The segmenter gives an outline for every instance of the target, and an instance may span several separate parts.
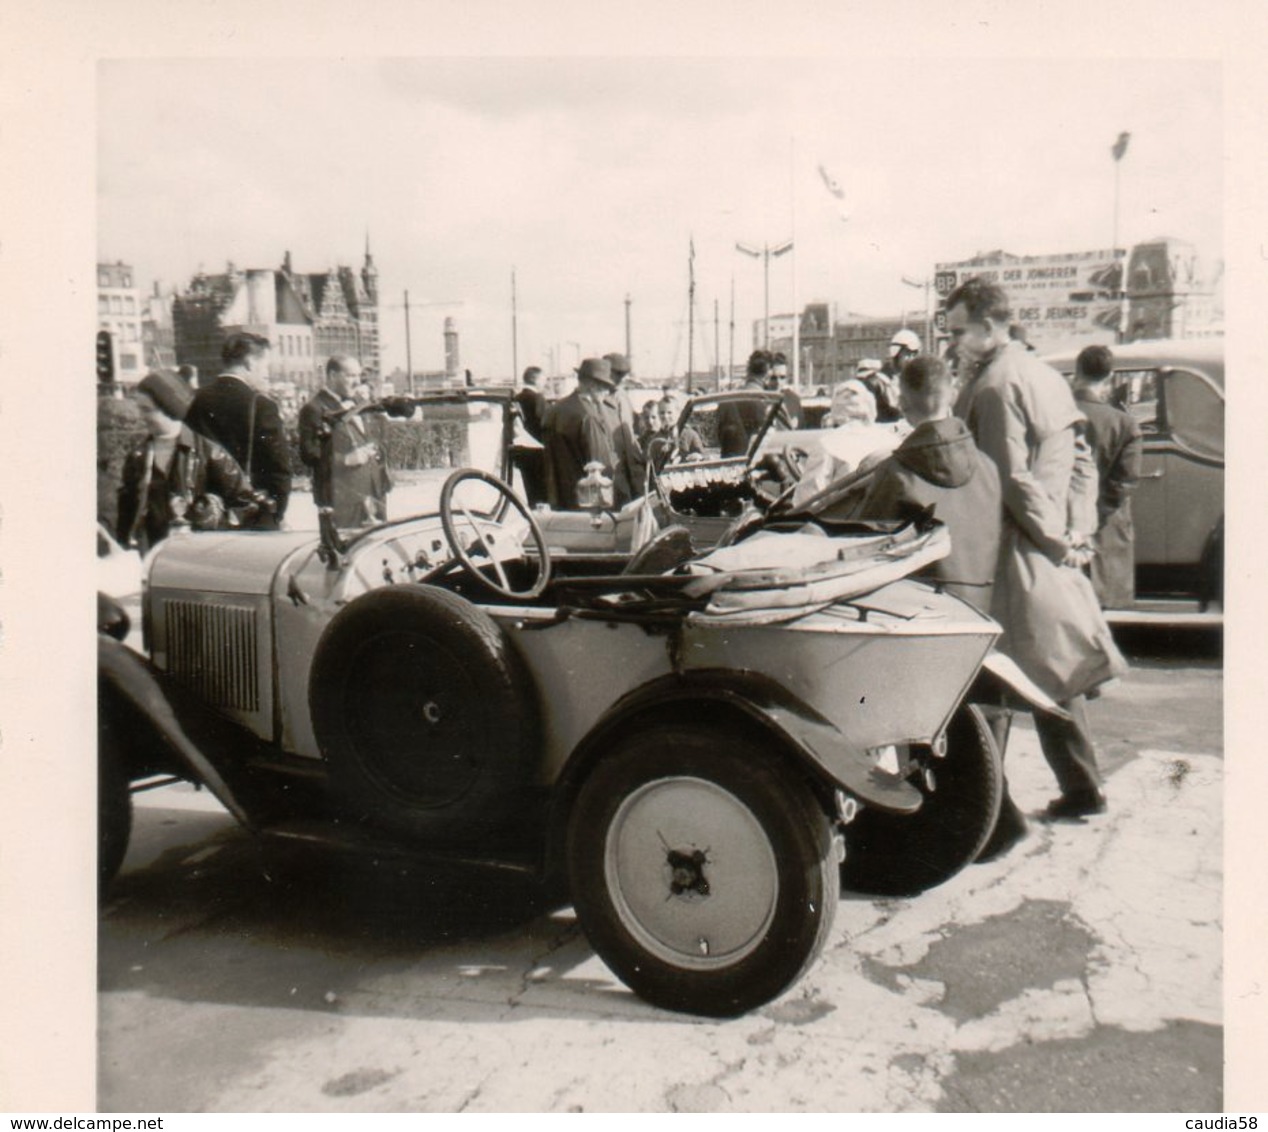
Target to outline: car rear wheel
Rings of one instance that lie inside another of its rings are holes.
[[[631,990],[658,1007],[713,1016],[737,1016],[774,998],[797,980],[818,955],[830,930],[839,898],[835,839],[827,817],[803,781],[772,761],[771,751],[742,736],[667,725],[633,734],[598,762],[579,791],[569,821],[567,856],[572,897],[580,921],[597,953]]]
[[[896,896],[915,895],[950,879],[976,858],[992,832],[999,814],[1003,790],[1002,762],[992,734],[980,707],[964,704],[948,724],[946,757],[935,759],[927,749],[919,752],[910,772],[911,781],[923,795],[919,811],[904,817],[865,807],[845,830],[846,856],[840,872],[844,889],[875,895]]]
[[[378,589],[356,600],[334,617],[319,643],[310,682],[310,704],[315,736],[327,763],[336,806],[361,821],[418,839],[468,843],[495,830],[522,799],[537,752],[536,716],[531,686],[499,627],[483,611],[458,596],[433,587],[410,584]]]

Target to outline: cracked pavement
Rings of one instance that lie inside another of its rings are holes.
[[[1218,1111],[1222,1104],[1222,779],[1218,668],[1184,669],[1184,693],[1173,671],[1145,666],[1093,706],[1112,810],[1081,824],[1039,824],[1007,857],[971,868],[919,898],[880,900],[845,894],[824,955],[784,997],[738,1020],[702,1020],[656,1010],[630,995],[593,954],[568,909],[547,909],[506,878],[357,874],[297,854],[262,871],[255,847],[205,796],[177,787],[147,795],[138,809],[136,843],[100,923],[99,1107],[104,1111],[742,1112],[747,1111]],[[1019,720],[1007,762],[1014,793],[1024,811],[1039,811],[1054,791],[1032,729]],[[1149,747],[1136,744],[1133,709],[1144,702],[1156,721]]]

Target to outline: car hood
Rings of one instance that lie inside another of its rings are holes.
[[[147,582],[150,589],[178,589],[219,593],[268,594],[279,569],[293,554],[306,548],[315,553],[319,540],[315,531],[282,532],[219,532],[193,533],[166,539],[158,545],[147,560]]]

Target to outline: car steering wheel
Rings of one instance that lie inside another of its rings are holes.
[[[536,599],[545,589],[551,577],[551,562],[544,535],[539,524],[527,506],[504,481],[479,469],[468,468],[455,471],[446,479],[440,495],[439,510],[443,530],[456,560],[473,579],[498,596],[520,599]],[[454,494],[460,484],[474,480],[493,486],[527,522],[538,553],[539,568],[536,579],[530,587],[524,590],[513,589],[500,560],[495,553],[479,523],[460,502],[455,505]],[[471,534],[471,540],[464,545],[455,511]],[[473,551],[481,553],[487,561],[479,561]],[[496,581],[485,572],[491,569],[496,576]]]

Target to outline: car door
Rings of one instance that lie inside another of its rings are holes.
[[[1166,461],[1168,446],[1163,408],[1159,396],[1159,379],[1157,369],[1119,371],[1115,376],[1115,403],[1133,416],[1141,429],[1143,442],[1140,480],[1132,499],[1133,524],[1135,529],[1135,559],[1137,566],[1165,565],[1168,561],[1167,540],[1168,519]]]
[[[1191,369],[1175,368],[1161,371],[1163,429],[1155,439],[1157,467],[1165,483],[1166,501],[1165,563],[1172,567],[1198,567],[1210,534],[1223,514],[1224,460],[1224,394],[1204,375]]]

